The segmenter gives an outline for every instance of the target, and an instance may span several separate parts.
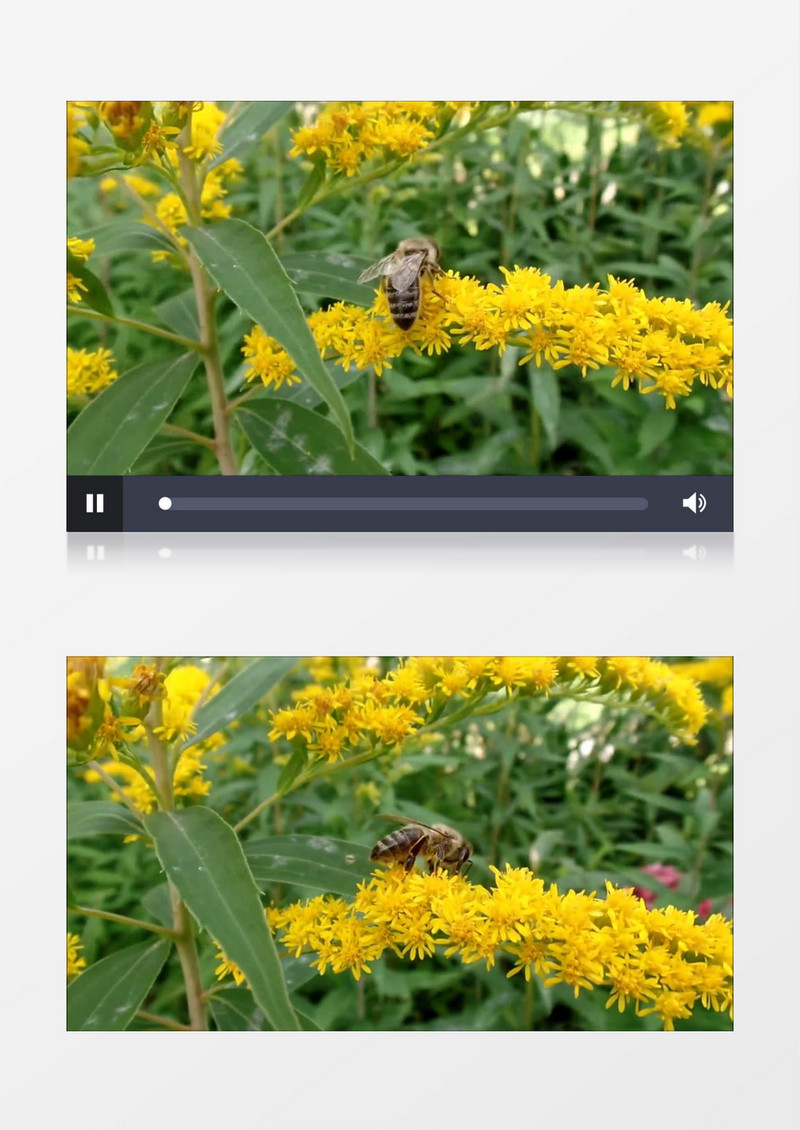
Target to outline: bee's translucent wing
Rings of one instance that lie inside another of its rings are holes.
[[[405,256],[396,268],[386,272],[396,290],[402,291],[408,289],[418,276],[427,254],[425,251],[417,251]]]
[[[413,825],[429,829],[435,831],[431,826],[420,820],[415,818],[394,813],[378,813],[377,818],[389,821],[396,824],[403,825]]]
[[[363,272],[358,279],[358,283],[364,283],[388,273],[389,266],[393,258],[393,254],[390,254],[379,261],[373,264]]]

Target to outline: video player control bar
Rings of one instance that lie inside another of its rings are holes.
[[[451,511],[625,511],[647,510],[649,503],[645,497],[497,497],[488,496],[466,497],[303,497],[174,497],[161,496],[158,503],[160,510],[221,511]]]
[[[68,529],[72,531],[189,532],[241,533],[256,532],[586,532],[724,532],[733,530],[733,476],[402,476],[130,476],[70,476],[67,481]]]

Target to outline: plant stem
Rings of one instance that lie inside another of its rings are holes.
[[[215,442],[209,438],[184,428],[167,423],[161,425],[161,431],[166,434],[173,435],[190,440],[195,443],[205,446],[214,451],[216,450]]]
[[[234,831],[238,833],[241,829],[251,822],[263,811],[278,800],[306,784],[358,765],[364,764],[374,760],[388,751],[385,747],[378,745],[373,749],[358,755],[338,762],[325,764],[319,769],[311,771],[297,777],[290,788],[283,793],[275,793],[260,803],[234,826]]]
[[[231,444],[230,429],[215,315],[216,292],[192,248],[188,251],[188,263],[194,289],[208,386],[211,404],[217,458],[223,475],[237,475],[238,471]],[[180,177],[185,197],[188,217],[195,227],[200,227],[202,223],[200,196],[201,191],[194,164],[184,152],[184,148],[191,140],[191,112],[186,125],[180,136],[178,149]]]
[[[176,938],[175,931],[167,927],[95,908],[85,907],[81,905],[68,906],[69,912],[89,917],[94,917],[107,920],[139,929],[161,934],[174,939]]]
[[[264,386],[260,383],[258,386],[251,388],[245,393],[234,400],[229,402],[227,406],[227,412],[232,412],[242,404],[248,400],[254,395],[259,392],[263,392]]]
[[[88,308],[67,304],[67,313],[135,329],[161,338],[193,350],[204,351],[202,343],[173,333],[147,323],[121,316],[104,314]]]
[[[524,1030],[529,1031],[533,1029],[534,986],[532,977],[526,983],[524,1005]]]
[[[168,1018],[158,1016],[145,1010],[138,1010],[135,1015],[140,1019],[172,1030],[183,1031],[190,1031],[191,1027],[179,1023]]]
[[[176,887],[168,879],[168,887],[173,919],[174,940],[184,978],[191,1030],[206,1031],[207,1027],[197,952],[189,913]],[[163,742],[155,735],[155,729],[161,726],[163,721],[163,700],[155,700],[145,725],[151,752],[156,783],[161,795],[161,806],[164,811],[172,811],[174,807],[173,785],[168,755]]]
[[[141,811],[127,795],[121,785],[95,760],[88,761],[88,766],[96,772],[101,778],[119,797],[122,802],[131,812],[140,823],[143,822],[144,815]]]
[[[233,827],[234,832],[238,834],[240,830],[253,821],[263,811],[279,799],[280,794],[275,793],[261,802],[235,825]]]

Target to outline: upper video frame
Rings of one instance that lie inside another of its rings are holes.
[[[73,475],[730,475],[732,471],[732,102],[103,102],[68,102],[68,472]]]

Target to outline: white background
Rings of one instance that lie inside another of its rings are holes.
[[[795,3],[597,3],[559,5],[297,4],[280,13],[270,6],[81,5],[54,16],[41,6],[17,14],[5,106],[4,241],[6,340],[2,495],[7,539],[2,848],[5,969],[0,993],[7,1072],[0,1099],[7,1126],[91,1130],[236,1127],[475,1130],[505,1125],[626,1130],[797,1125],[798,900],[798,456],[798,30]],[[80,538],[69,552],[63,529],[63,98],[92,94],[270,98],[410,95],[532,98],[734,98],[736,134],[736,537],[705,537],[705,561],[683,556],[689,537],[278,535],[223,546],[210,539],[110,539],[106,562],[87,563]],[[63,1032],[63,659],[65,654],[291,654],[545,653],[735,654],[736,658],[736,1031],[732,1034],[199,1034],[180,1039],[161,1034],[86,1035]]]

